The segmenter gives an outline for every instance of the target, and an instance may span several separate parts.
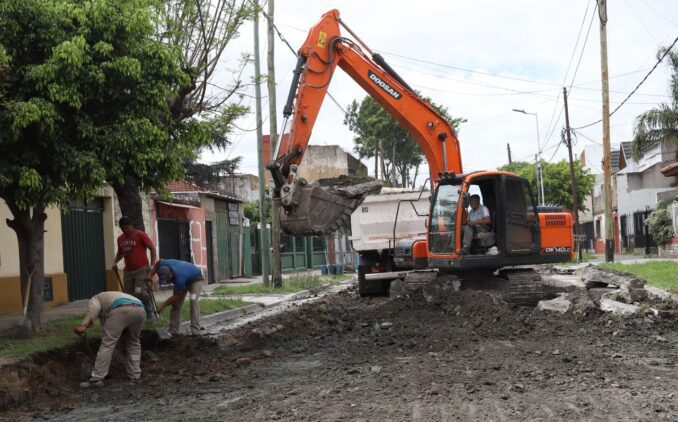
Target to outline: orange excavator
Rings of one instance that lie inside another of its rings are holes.
[[[414,91],[379,55],[372,52],[342,20],[338,10],[330,10],[312,28],[300,49],[289,95],[284,109],[285,125],[291,119],[289,135],[280,142],[274,160],[269,165],[275,185],[274,196],[281,203],[281,223],[285,231],[293,235],[321,234],[333,231],[349,218],[367,194],[380,187],[376,181],[336,186],[315,182],[311,183],[298,176],[297,167],[301,162],[320,109],[337,66],[349,75],[413,136],[420,146],[429,166],[432,196],[426,224],[427,234],[426,239],[403,242],[393,249],[419,267],[435,268],[443,272],[467,275],[490,275],[498,269],[501,277],[506,280],[511,299],[517,303],[532,303],[542,295],[538,276],[534,270],[517,266],[571,261],[573,257],[572,219],[571,214],[537,207],[529,183],[515,174],[499,171],[463,172],[459,143],[455,131],[448,121]],[[398,270],[394,256],[360,256],[359,285],[361,296],[388,294],[388,281],[379,277],[371,278],[371,271]],[[487,233],[474,233],[470,248],[462,248],[469,204],[472,194],[478,195],[491,216]],[[340,27],[350,34],[352,39],[342,36]]]

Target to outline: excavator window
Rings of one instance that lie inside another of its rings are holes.
[[[535,227],[535,205],[528,184],[524,181],[511,178],[507,178],[505,182],[506,231],[507,247],[508,254],[522,254],[529,253],[535,246],[538,241],[538,226]]]
[[[460,187],[456,185],[443,184],[438,186],[432,206],[429,228],[429,246],[432,253],[443,253],[450,254],[455,248],[455,229]]]

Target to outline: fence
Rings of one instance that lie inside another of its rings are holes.
[[[324,237],[312,236],[294,236],[283,234],[281,237],[281,266],[283,272],[290,272],[318,268],[322,265],[326,264],[328,260],[327,251],[327,242]],[[261,260],[262,254],[260,238],[261,234],[261,229],[257,227],[250,227],[250,248],[244,252],[246,253],[245,259],[250,261],[253,276],[262,274],[262,267]],[[269,245],[271,240],[270,226],[266,231],[268,237]],[[272,262],[272,251],[269,251],[269,258]]]
[[[645,221],[653,210],[647,209],[619,216],[619,234],[620,234],[622,250],[631,252],[638,249],[642,249],[647,254],[652,253],[656,253],[657,249],[657,244],[650,234]]]

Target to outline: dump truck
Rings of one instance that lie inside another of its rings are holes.
[[[357,268],[360,294],[364,296],[370,294],[374,289],[381,290],[385,288],[385,283],[368,283],[366,275],[376,273],[390,273],[415,268],[414,262],[409,259],[412,255],[407,249],[417,241],[423,241],[426,237],[426,218],[430,204],[430,191],[399,188],[382,188],[380,194],[367,195],[360,206],[351,215],[351,246],[358,255]],[[396,247],[399,251],[396,258]]]

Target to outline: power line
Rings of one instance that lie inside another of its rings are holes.
[[[602,145],[602,142],[596,141],[593,139],[587,136],[578,130],[572,129],[573,132],[581,136],[587,140],[593,143],[600,145]]]
[[[343,113],[345,116],[347,113],[343,107],[340,104],[328,91],[327,94],[328,96]]]
[[[579,41],[583,30],[590,5],[590,0],[588,0],[584,16],[583,15],[582,20],[578,34],[566,72],[563,80],[567,79],[572,62],[574,58]],[[574,73],[575,77],[579,66],[579,64],[583,55],[591,26],[589,25],[585,39],[583,45],[579,60]],[[595,15],[595,8],[592,16],[592,20]],[[573,76],[572,82],[574,82],[574,78]],[[572,83],[569,88],[571,89]]]
[[[289,49],[296,57],[297,53],[280,31],[271,18],[262,10],[260,11],[263,15],[272,26],[280,39]],[[348,114],[343,107],[339,103],[331,94],[328,90],[327,94],[337,107],[341,110],[344,115]]]
[[[548,125],[547,126],[547,137],[546,137],[542,148],[547,146],[551,139],[562,117],[564,109],[564,103],[558,115],[558,117],[554,122],[554,119],[561,94],[560,91],[557,99]],[[592,13],[589,25],[582,47],[577,65],[570,84],[570,91],[575,80],[586,46],[595,13],[598,7],[597,2]],[[568,76],[570,66],[575,55],[578,43],[581,36],[581,32],[583,29],[590,4],[590,2],[587,2],[586,11],[581,23],[577,39],[575,43],[568,67],[562,81],[561,86],[564,86]],[[552,122],[554,126],[550,126]]]
[[[568,91],[571,91],[573,85],[576,78],[577,73],[583,57],[584,51],[585,51],[588,39],[597,8],[597,2],[593,11],[582,47],[578,61],[569,87]],[[588,4],[587,9],[588,11]]]
[[[609,115],[610,117],[617,112],[627,101],[648,78],[663,60],[671,51],[678,41],[678,37],[676,37],[672,43],[664,52],[651,69],[628,95]],[[590,123],[573,129],[582,129],[596,124],[602,122],[602,119]]]
[[[640,18],[640,17],[636,12],[635,10],[629,2],[630,1],[626,0],[625,1],[628,7],[636,19],[638,21],[645,31],[655,43],[656,44],[658,44],[658,41]]]
[[[427,60],[414,58],[395,53],[389,52],[382,50],[374,50],[386,55],[408,60],[414,62],[423,63],[436,66],[460,71],[505,79],[525,82],[553,86],[558,86],[556,83],[522,78],[518,77],[502,75],[493,73],[469,69],[456,66],[438,63]]]
[[[433,72],[428,72],[399,64],[398,66],[401,68],[428,75],[439,77],[443,77],[463,83],[491,88],[511,91],[511,93],[499,93],[485,94],[443,91],[461,95],[484,96],[499,96],[521,94],[535,94],[554,91],[560,91],[567,77],[567,72],[562,83],[558,83],[533,80],[510,76],[500,75],[487,72],[477,71],[463,68],[410,57],[381,50],[376,50],[383,54],[392,56],[408,64],[418,66]],[[441,70],[431,66],[434,66],[495,77],[525,82],[552,86],[554,88],[548,88],[526,91],[512,89],[480,82],[454,78],[447,73],[433,73]],[[585,87],[584,85],[601,82],[600,80],[581,82],[576,85],[572,84],[570,88],[574,87],[580,90],[589,91],[599,91],[599,88],[593,88]],[[609,79],[617,78],[627,76],[644,71],[644,69],[634,71],[612,76]],[[636,94],[651,97],[671,97],[665,94]],[[628,94],[626,91],[610,91],[611,93]],[[420,65],[423,63],[430,66]],[[573,55],[571,60],[575,59]],[[551,98],[557,98],[555,95]],[[426,89],[437,90],[432,88]]]

